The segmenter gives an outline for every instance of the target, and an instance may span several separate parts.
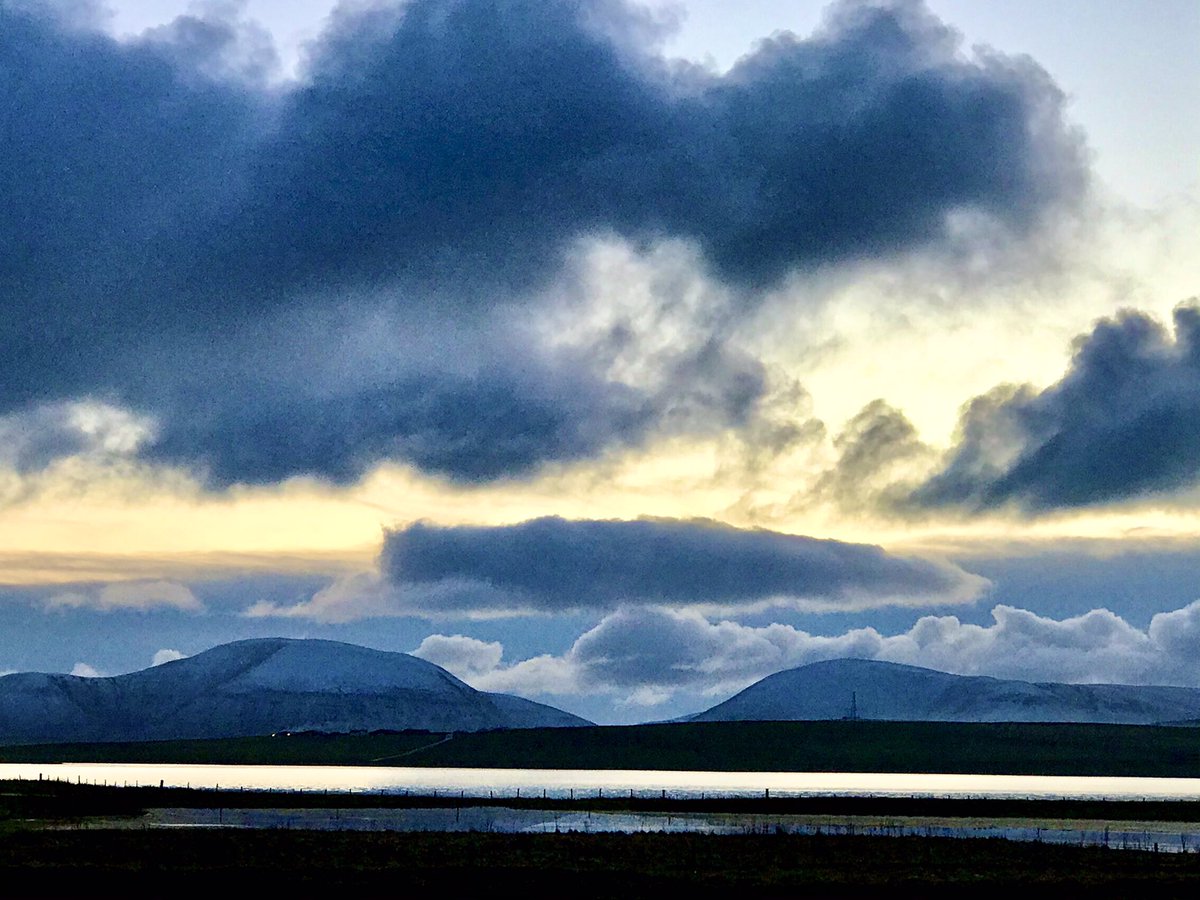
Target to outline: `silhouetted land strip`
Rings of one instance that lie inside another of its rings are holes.
[[[775,835],[711,836],[688,834],[558,834],[528,835],[265,831],[110,831],[21,831],[0,842],[0,881],[6,896],[165,896],[235,889],[238,895],[305,896],[369,892],[368,896],[429,891],[431,896],[511,896],[520,891],[532,896],[662,898],[682,890],[687,897],[825,896],[903,895],[905,887],[919,887],[923,897],[978,895],[980,886],[1021,893],[1021,897],[1058,895],[1133,896],[1146,891],[1157,897],[1193,896],[1200,885],[1200,854],[1174,854],[988,840]]]
[[[355,734],[297,734],[289,736],[109,744],[63,744],[0,748],[0,762],[88,762],[447,766],[452,767],[754,771],[942,772],[956,773],[1200,777],[1200,734],[1196,729],[1155,726],[1079,724],[824,721],[816,722],[728,722],[523,729],[458,734],[445,743],[426,732]]]
[[[464,797],[456,793],[427,794],[217,790],[75,784],[59,781],[0,781],[0,823],[27,820],[68,823],[91,817],[137,816],[151,808],[229,809],[445,809],[481,807],[559,811],[599,811],[651,814],[723,813],[761,816],[804,815],[1005,819],[1200,822],[1200,802],[1175,800],[1097,800],[839,796],[706,798],[662,796],[595,795],[564,798],[533,796]]]

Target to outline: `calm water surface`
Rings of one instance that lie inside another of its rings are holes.
[[[153,785],[257,789],[403,793],[455,792],[468,796],[533,796],[562,797],[620,793],[646,797],[666,794],[677,797],[762,795],[768,789],[772,796],[845,795],[901,796],[1151,799],[1200,799],[1200,778],[871,773],[735,772],[626,770],[568,770],[310,766],[269,766],[65,763],[61,764],[0,764],[0,779],[48,779],[101,784]]]

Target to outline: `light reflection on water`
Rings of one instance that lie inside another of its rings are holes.
[[[769,791],[772,796],[844,795],[1006,798],[1200,799],[1200,778],[876,773],[731,772],[628,770],[565,770],[378,767],[127,764],[64,763],[60,764],[0,764],[0,779],[53,779],[73,782],[277,790],[404,793],[454,792],[467,796],[544,796],[557,798],[623,794],[650,798],[664,793],[670,797],[760,796]]]

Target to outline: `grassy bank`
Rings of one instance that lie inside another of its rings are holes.
[[[990,774],[1023,774],[1200,777],[1200,729],[1148,726],[1018,723],[927,723],[825,721],[789,722],[690,723],[557,729],[526,729],[457,734],[449,742],[425,732],[345,735],[304,734],[272,737],[106,744],[64,744],[0,748],[0,762],[89,762],[451,766],[482,767],[750,771],[947,772]]]
[[[313,897],[333,890],[383,892],[439,891],[454,896],[505,896],[516,891],[577,897],[661,897],[680,889],[688,896],[831,896],[895,895],[906,887],[919,887],[923,896],[959,896],[982,887],[1021,891],[1023,896],[1050,896],[1066,889],[1094,896],[1130,896],[1148,890],[1156,897],[1193,896],[1200,884],[1200,854],[1160,854],[986,840],[772,836],[634,835],[534,835],[189,831],[185,832],[23,832],[0,841],[0,880],[7,896],[77,896],[116,893],[123,897],[166,896],[185,888],[189,894],[219,889]]]

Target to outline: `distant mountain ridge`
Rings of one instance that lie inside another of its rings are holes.
[[[692,721],[791,720],[841,719],[850,716],[852,702],[859,717],[869,719],[915,721],[1011,722],[1086,722],[1120,724],[1156,724],[1200,719],[1200,689],[1178,687],[1101,684],[1037,683],[980,676],[961,676],[919,667],[865,659],[835,659],[772,674],[718,705],[688,718]]]
[[[442,668],[407,654],[381,651],[333,641],[268,638],[227,643],[187,658],[129,674],[105,678],[84,678],[61,674],[21,673],[0,677],[0,743],[117,741],[250,736],[288,730],[348,731],[422,729],[433,731],[470,731],[498,728],[586,725],[590,722],[563,711],[518,697],[475,690]]]

